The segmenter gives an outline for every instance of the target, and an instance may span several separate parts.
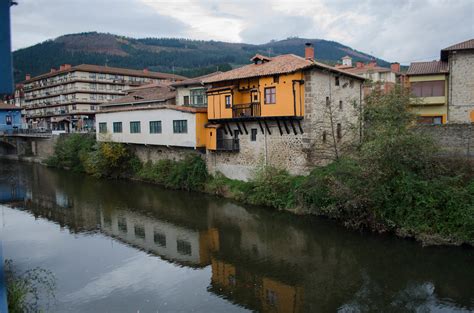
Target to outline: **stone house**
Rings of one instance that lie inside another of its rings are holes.
[[[314,61],[314,48],[307,44],[304,58],[291,54],[269,57],[258,54],[250,60],[254,63],[202,80],[207,87],[208,105],[208,123],[206,127],[207,168],[212,172],[220,172],[231,178],[245,180],[251,179],[261,166],[272,166],[288,170],[291,174],[307,174],[315,166],[328,164],[360,140],[360,117],[362,98],[363,77]]]

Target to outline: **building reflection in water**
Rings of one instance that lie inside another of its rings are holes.
[[[260,312],[303,312],[336,311],[341,308],[356,311],[379,311],[401,301],[397,296],[406,297],[407,289],[423,286],[429,281],[433,286],[431,296],[452,299],[468,308],[472,308],[470,291],[472,274],[463,270],[463,266],[451,266],[452,257],[440,252],[420,249],[416,244],[357,236],[327,223],[316,223],[263,210],[249,210],[225,200],[210,199],[202,195],[165,191],[153,186],[96,180],[82,176],[62,175],[41,167],[32,167],[16,180],[26,182],[12,191],[11,183],[0,179],[0,193],[2,201],[13,202],[38,217],[44,217],[74,232],[100,232],[124,243],[178,265],[195,268],[211,267],[212,275],[207,290],[241,307]],[[432,259],[431,268],[419,260]],[[449,267],[447,271],[439,271],[440,266]],[[458,260],[464,259],[459,252]]]

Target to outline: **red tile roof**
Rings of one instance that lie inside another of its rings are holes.
[[[190,85],[201,85],[204,79],[209,78],[216,75],[224,73],[220,71],[217,71],[206,75],[205,75],[197,77],[186,79],[172,84],[173,87],[183,86]]]
[[[175,99],[176,93],[170,86],[156,85],[148,86],[148,88],[139,88],[132,90],[126,95],[120,98],[115,99],[105,103],[101,104],[101,107],[121,106],[130,104],[134,104],[146,102],[164,102],[171,99]]]
[[[444,61],[446,61],[448,57],[450,51],[467,50],[474,50],[474,39],[470,39],[463,42],[459,43],[458,43],[448,47],[441,50],[441,59]]]
[[[132,111],[145,110],[155,110],[170,109],[183,112],[194,113],[207,113],[207,107],[196,107],[182,106],[166,104],[162,105],[137,106],[117,107],[112,107],[105,109],[101,109],[97,114],[105,113],[120,112]]]
[[[449,72],[448,67],[448,63],[443,61],[433,61],[429,62],[417,62],[411,63],[409,68],[407,72],[407,75],[415,75],[436,74],[442,74],[447,73]]]
[[[1,101],[0,102],[0,110],[21,110],[21,108],[14,105],[8,104]]]
[[[298,71],[313,68],[318,68],[327,70],[344,75],[360,79],[364,79],[358,76],[335,68],[324,64],[303,58],[293,54],[286,54],[268,58],[269,61],[259,64],[251,64],[222,73],[203,80],[204,83],[211,83],[221,81],[228,81],[248,78],[268,76],[293,73]],[[263,56],[257,55],[256,57],[260,59]]]
[[[183,76],[166,73],[147,71],[113,67],[87,64],[80,64],[82,65],[73,66],[69,68],[63,70],[59,70],[51,73],[51,72],[36,76],[28,80],[22,82],[23,84],[32,82],[37,80],[55,76],[61,74],[77,71],[81,71],[101,73],[122,75],[126,75],[138,77],[143,77],[159,79],[180,80],[187,79]]]
[[[374,73],[378,73],[391,72],[391,70],[392,69],[383,67],[377,66],[372,67],[367,66],[360,68],[354,67],[346,69],[343,70],[354,74]],[[339,68],[342,69],[344,68]]]

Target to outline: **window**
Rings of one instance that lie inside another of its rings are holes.
[[[122,133],[122,122],[113,122],[113,132],[116,133]]]
[[[337,138],[339,141],[342,137],[342,126],[339,122],[337,125]]]
[[[140,133],[141,131],[141,126],[139,121],[133,121],[131,122],[130,123],[130,133]]]
[[[273,83],[279,83],[279,76],[278,75],[274,75],[273,78]]]
[[[89,73],[89,78],[92,79],[96,79],[96,73]]]
[[[95,90],[97,89],[97,84],[95,83],[90,83],[90,89]]]
[[[160,232],[156,231],[154,233],[154,240],[155,244],[156,244],[162,247],[166,247],[166,235]]]
[[[354,87],[354,80],[350,80],[349,84],[351,89],[352,88]]]
[[[6,125],[12,125],[12,116],[10,115],[6,115],[5,119],[6,121]]]
[[[256,141],[257,135],[257,129],[251,129],[251,141]]]
[[[330,98],[328,97],[326,97],[326,106],[329,106],[330,104]]]
[[[341,99],[339,102],[339,110],[343,110],[343,102]]]
[[[182,255],[190,255],[192,254],[192,250],[191,245],[189,242],[182,240],[177,240],[177,251]]]
[[[124,217],[118,217],[118,229],[123,233],[127,233],[127,225],[126,218]]]
[[[91,100],[96,100],[97,99],[97,95],[95,94],[91,94],[90,96]]]
[[[327,139],[327,132],[325,131],[323,131],[322,138],[323,143],[326,143]]]
[[[340,80],[339,76],[336,76],[335,79],[335,86],[339,86],[340,84]]]
[[[230,108],[231,106],[231,97],[230,95],[226,95],[225,98],[225,106],[226,108]]]
[[[99,133],[107,133],[107,123],[105,122],[100,122],[99,125]]]
[[[77,106],[76,105],[72,105],[72,110],[77,110]]]
[[[144,225],[140,225],[138,224],[134,226],[134,232],[136,237],[143,239],[145,239],[145,230]]]
[[[184,96],[183,99],[183,104],[185,105],[189,105],[189,96]]]
[[[187,133],[187,120],[174,120],[173,123],[173,132],[176,133]]]
[[[95,106],[93,105],[91,105],[90,108],[91,111],[95,111]]]
[[[443,119],[442,116],[419,116],[417,119],[418,124],[427,124],[436,125],[440,125],[443,123]]]
[[[158,134],[162,132],[162,128],[161,121],[150,121],[149,124],[150,133],[153,134]]]
[[[411,90],[414,96],[419,97],[431,97],[444,96],[445,94],[445,82],[443,81],[426,81],[424,82],[415,82],[411,83]]]
[[[207,99],[206,95],[205,90],[204,88],[200,88],[198,89],[194,89],[190,90],[191,104],[192,105],[201,106],[207,104]]]
[[[276,88],[274,87],[269,87],[271,88],[266,88],[264,89],[265,95],[265,104],[275,104],[276,102]]]

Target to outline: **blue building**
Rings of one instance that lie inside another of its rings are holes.
[[[5,133],[9,134],[13,133],[13,131],[21,128],[22,121],[21,116],[21,108],[6,103],[0,102],[0,134],[5,134]]]

